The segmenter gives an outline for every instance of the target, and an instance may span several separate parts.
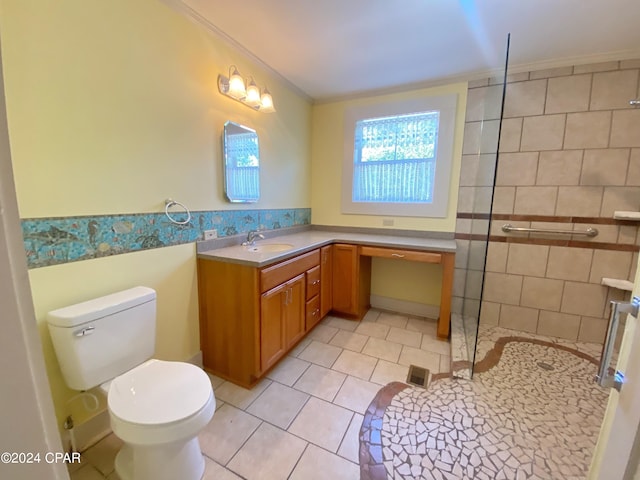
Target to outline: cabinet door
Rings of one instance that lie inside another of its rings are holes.
[[[305,275],[303,274],[296,277],[285,284],[286,289],[285,294],[285,308],[283,314],[283,321],[285,336],[285,340],[284,344],[287,349],[297,342],[305,333]]]
[[[333,264],[332,279],[333,309],[337,312],[349,315],[357,315],[357,295],[358,263],[357,246],[353,245],[339,244],[333,244]]]
[[[332,297],[332,274],[333,252],[333,247],[330,245],[321,248],[320,273],[320,318],[324,318],[333,307]]]
[[[287,308],[288,288],[288,284],[283,284],[261,295],[260,345],[261,372],[263,372],[272,366],[286,351],[285,342],[285,333],[283,321],[282,321],[285,309]]]

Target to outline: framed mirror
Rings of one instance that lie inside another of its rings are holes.
[[[223,138],[224,176],[225,194],[228,200],[233,203],[254,203],[258,201],[260,196],[259,173],[259,147],[258,136],[255,130],[228,120],[224,125]]]

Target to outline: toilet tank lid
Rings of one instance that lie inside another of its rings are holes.
[[[139,286],[133,288],[65,307],[47,313],[47,322],[51,325],[62,327],[74,327],[112,314],[121,311],[155,300],[156,296],[155,290],[147,287]]]

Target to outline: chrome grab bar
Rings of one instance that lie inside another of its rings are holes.
[[[561,234],[572,235],[584,235],[590,237],[594,237],[598,235],[599,231],[595,228],[589,227],[586,231],[563,230],[529,228],[521,227],[515,227],[510,224],[506,224],[502,226],[502,231],[506,233],[514,232],[535,233]]]
[[[634,296],[631,303],[614,301],[611,301],[611,313],[606,338],[604,343],[598,372],[595,378],[595,382],[600,386],[606,388],[614,388],[619,392],[622,387],[624,376],[621,372],[615,370],[613,374],[608,372],[615,343],[620,313],[628,313],[638,318],[640,303],[640,297]]]

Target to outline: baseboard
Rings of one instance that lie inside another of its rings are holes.
[[[201,368],[203,368],[203,358],[202,351],[198,351],[195,355],[185,361],[188,363],[190,363],[197,366]]]
[[[387,297],[376,295],[371,295],[370,298],[371,307],[401,313],[409,315],[437,319],[439,316],[439,306],[435,305],[430,305]]]
[[[97,443],[112,432],[110,424],[110,420],[108,410],[104,410],[85,421],[79,424],[74,425],[72,432],[75,446],[75,451],[83,452]],[[71,446],[71,433],[68,429],[64,431],[63,445],[66,450],[70,450]]]

